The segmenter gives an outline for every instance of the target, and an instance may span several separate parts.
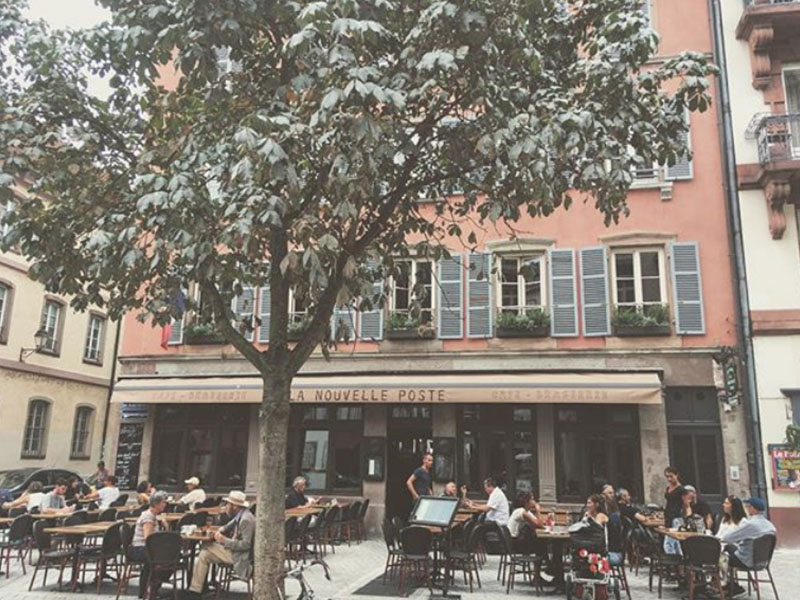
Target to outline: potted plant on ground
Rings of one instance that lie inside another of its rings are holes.
[[[627,306],[617,306],[611,319],[615,336],[622,337],[667,336],[671,334],[670,320],[668,307],[663,304],[654,304],[641,307]]]
[[[389,314],[386,326],[386,338],[394,340],[423,339],[431,339],[435,338],[435,329],[432,323],[422,323],[419,318],[406,313],[397,312],[393,312]]]
[[[214,324],[206,322],[206,323],[191,324],[185,328],[184,335],[184,342],[188,345],[218,345],[226,343],[225,339],[219,332]]]
[[[545,337],[549,335],[550,329],[550,316],[543,308],[530,308],[523,313],[499,312],[496,318],[496,337],[501,338],[526,338]]]

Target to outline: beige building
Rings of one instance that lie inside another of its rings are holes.
[[[800,253],[798,207],[800,200],[800,22],[800,0],[721,0],[721,24],[725,45],[730,103],[731,142],[735,157],[735,180],[731,185],[737,189],[744,261],[743,278],[749,303],[747,331],[752,337],[753,376],[758,404],[756,436],[760,434],[761,463],[765,476],[762,482],[768,501],[771,518],[779,528],[781,545],[800,545],[800,453],[787,453],[784,444],[788,424],[800,425]]]
[[[101,458],[109,385],[113,372],[117,323],[110,321],[104,313],[94,310],[81,313],[70,309],[65,298],[46,293],[43,286],[29,278],[27,262],[15,252],[0,253],[0,469],[39,467],[64,468],[86,476],[94,470],[96,461]],[[0,208],[0,216],[13,205]]]

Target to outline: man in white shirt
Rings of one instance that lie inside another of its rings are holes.
[[[189,491],[179,499],[179,503],[186,505],[189,510],[194,510],[196,505],[205,501],[206,499],[206,495],[203,489],[199,487],[200,483],[199,479],[196,477],[192,477],[184,481]]]
[[[120,492],[117,486],[117,478],[111,474],[105,478],[104,487],[103,487],[87,497],[87,499],[97,499],[100,508],[107,508],[120,497]]]
[[[509,506],[508,501],[504,493],[496,484],[492,478],[488,478],[484,480],[484,489],[488,497],[487,503],[483,505],[471,503],[470,501],[469,506],[486,514],[485,518],[486,522],[495,522],[499,525],[507,525],[509,518]]]

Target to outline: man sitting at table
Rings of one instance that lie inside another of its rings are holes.
[[[748,516],[739,527],[730,530],[722,536],[721,541],[726,544],[725,549],[729,556],[729,564],[732,569],[744,569],[753,567],[753,544],[754,540],[766,535],[776,535],[776,528],[763,514],[766,509],[766,503],[760,498],[752,497],[743,501]],[[744,591],[738,584],[734,584],[737,588],[730,591],[731,595],[737,595]],[[734,583],[735,579],[731,577],[730,581]]]
[[[244,493],[240,491],[232,491],[224,500],[227,504],[227,514],[232,518],[214,534],[214,542],[205,544],[198,557],[194,568],[188,598],[199,598],[208,572],[212,564],[223,564],[232,565],[236,575],[244,579],[248,578],[251,567],[250,558],[250,549],[252,545],[255,531],[255,519],[252,513],[248,510],[249,504]]]
[[[304,493],[307,486],[307,482],[306,478],[302,476],[299,476],[294,479],[292,487],[285,500],[285,508],[290,509],[315,503],[314,499],[307,498]]]
[[[196,505],[205,501],[206,497],[205,491],[200,486],[200,480],[194,476],[184,481],[187,488],[188,492],[179,499],[179,503],[180,503],[186,506],[189,511],[194,510]]]
[[[487,514],[485,518],[486,522],[495,522],[499,525],[507,525],[509,518],[509,506],[508,501],[503,491],[496,484],[492,478],[488,478],[483,481],[485,491],[488,496],[488,500],[486,504],[476,504],[466,499],[467,506]]]
[[[103,509],[108,507],[119,498],[120,492],[117,486],[117,478],[111,474],[105,478],[104,487],[103,487],[91,494],[87,495],[84,499],[87,500],[97,500],[99,507]]]
[[[71,513],[75,507],[67,507],[64,495],[67,490],[67,482],[63,479],[58,479],[52,491],[44,495],[41,501],[40,508],[41,514],[63,515]]]
[[[631,496],[628,490],[624,488],[619,488],[616,493],[617,505],[621,516],[626,517],[632,521],[637,521],[641,523],[647,523],[647,517],[639,511],[636,507],[632,505]]]
[[[76,475],[72,475],[68,481],[68,487],[65,496],[66,504],[74,504],[91,492],[89,485],[84,482]]]
[[[139,598],[147,597],[146,590],[147,581],[149,574],[149,569],[146,560],[146,539],[154,532],[167,529],[167,524],[162,515],[165,511],[167,506],[167,495],[163,492],[156,492],[150,496],[147,510],[143,511],[136,521],[131,546],[128,552],[128,558],[135,561],[143,561],[140,577]],[[150,597],[156,596],[162,581],[155,581],[152,585],[152,593]],[[161,573],[161,579],[166,579],[171,574]]]

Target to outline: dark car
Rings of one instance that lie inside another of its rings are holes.
[[[23,468],[19,469],[4,470],[0,471],[0,494],[5,495],[6,491],[15,499],[24,493],[32,482],[37,481],[41,482],[46,493],[52,490],[57,480],[62,479],[67,479],[73,476],[83,479],[77,473],[65,469],[51,468]]]

